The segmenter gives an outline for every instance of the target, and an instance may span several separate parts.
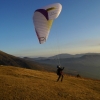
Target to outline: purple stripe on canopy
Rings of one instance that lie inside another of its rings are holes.
[[[38,9],[34,12],[39,12],[43,14],[47,20],[49,20],[48,16],[48,12],[44,9]]]

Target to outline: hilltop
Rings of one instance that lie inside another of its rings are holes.
[[[64,75],[64,79],[63,82],[56,82],[57,76],[55,73],[48,72],[42,71],[32,70],[23,68],[8,66],[1,66],[0,69],[0,99],[3,100],[100,100],[100,81],[98,80],[94,80],[82,78],[72,77],[73,76]]]

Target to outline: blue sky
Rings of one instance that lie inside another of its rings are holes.
[[[100,53],[100,0],[43,0],[43,2],[40,0],[0,0],[0,50],[13,55],[18,56],[28,56],[32,57],[45,56],[50,56],[54,55],[58,53],[67,53],[71,54],[88,53],[86,52],[95,53]],[[62,4],[62,11],[60,15],[57,19],[55,19],[50,32],[47,42],[43,44],[39,44],[34,28],[32,17],[34,13],[35,10],[42,7],[53,3],[57,3],[57,2]]]

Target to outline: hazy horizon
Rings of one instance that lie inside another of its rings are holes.
[[[73,55],[79,55],[84,54],[82,55],[87,54],[100,54],[98,51],[98,53],[96,52],[88,52],[84,53],[77,53],[75,54],[63,53],[60,54],[67,54],[75,56]],[[44,57],[48,57],[46,58],[58,55],[61,55],[59,54],[53,54],[55,55],[47,56],[33,56],[35,55],[31,56],[16,56],[18,57],[24,57],[35,58]],[[17,55],[13,55],[15,56]]]

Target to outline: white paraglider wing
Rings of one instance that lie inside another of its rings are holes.
[[[38,9],[34,12],[33,19],[34,24],[36,33],[40,44],[44,43],[44,41],[45,43],[47,39],[52,25],[54,19],[56,19],[59,15],[61,11],[62,7],[61,4],[57,3],[55,4],[54,4],[44,7],[40,9]]]

